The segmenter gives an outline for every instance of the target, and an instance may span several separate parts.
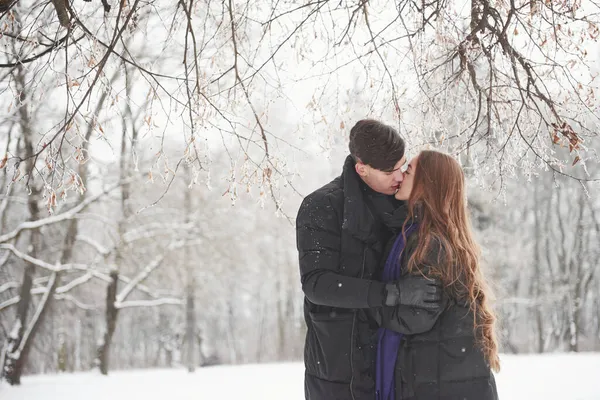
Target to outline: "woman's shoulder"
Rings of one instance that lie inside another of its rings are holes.
[[[428,234],[422,235],[420,232],[416,231],[408,236],[406,242],[406,247],[407,253],[412,255],[420,245],[427,245],[425,256],[423,262],[432,265],[438,265],[444,261],[447,251],[443,241],[439,236],[432,234]]]

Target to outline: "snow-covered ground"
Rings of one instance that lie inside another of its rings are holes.
[[[226,399],[303,400],[303,366],[299,363],[234,366],[220,366],[200,369],[191,375],[183,370],[142,370],[113,372],[107,378],[95,372],[55,375],[25,376],[21,387],[9,387],[4,383],[0,384],[0,399],[5,400],[196,400]],[[497,377],[501,400],[600,400],[600,353],[575,355],[567,354],[512,356],[502,356],[503,370]]]

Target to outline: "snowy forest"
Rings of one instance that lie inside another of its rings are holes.
[[[600,352],[600,171],[599,162],[600,98],[600,4],[582,0],[340,0],[268,1],[0,0],[0,376],[12,385],[28,374],[98,370],[103,374],[130,368],[184,367],[191,371],[203,366],[302,360],[305,332],[294,220],[302,198],[340,174],[352,125],[361,118],[375,118],[395,126],[407,142],[409,157],[424,148],[437,148],[458,157],[467,175],[469,210],[483,254],[483,267],[494,291],[502,353]]]

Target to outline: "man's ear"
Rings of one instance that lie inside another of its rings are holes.
[[[369,169],[368,165],[365,164],[360,161],[357,161],[357,163],[355,165],[356,172],[362,177],[367,177],[369,174]]]

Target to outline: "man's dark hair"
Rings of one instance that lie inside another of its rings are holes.
[[[392,171],[399,160],[404,156],[405,146],[404,141],[393,127],[387,125],[375,120],[368,119],[358,121],[350,131],[349,146],[349,150],[355,161],[359,161],[381,171]]]

